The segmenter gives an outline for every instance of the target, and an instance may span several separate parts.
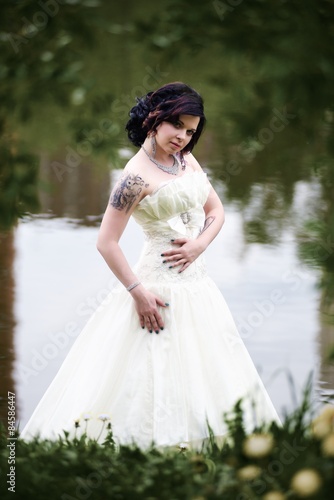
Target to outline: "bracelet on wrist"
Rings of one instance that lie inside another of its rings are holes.
[[[130,292],[132,290],[136,287],[142,282],[139,281],[137,281],[135,282],[127,287],[126,286],[126,290]]]

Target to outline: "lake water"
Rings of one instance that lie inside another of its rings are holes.
[[[226,222],[222,230],[206,252],[209,273],[218,285],[229,305],[241,335],[279,413],[294,407],[295,401],[289,378],[293,379],[299,396],[308,376],[312,370],[317,386],[321,361],[318,346],[319,323],[318,308],[320,293],[316,286],[318,275],[301,265],[297,255],[295,238],[292,229],[287,226],[278,245],[246,244],[244,240],[243,215],[235,204],[225,203]],[[20,223],[16,229],[14,238],[15,256],[14,264],[15,294],[14,310],[16,322],[14,338],[15,360],[13,368],[20,426],[24,425],[60,366],[75,338],[115,281],[112,275],[96,248],[98,225],[95,217],[91,226],[82,224],[82,220],[39,214]],[[140,252],[143,240],[139,227],[131,220],[121,241],[122,247],[131,264],[134,264]],[[303,207],[310,186],[303,181],[295,187],[294,207]]]
[[[214,184],[226,208],[226,224],[206,253],[208,268],[230,307],[243,339],[279,412],[294,407],[309,374],[313,372],[315,400],[334,396],[334,364],[327,358],[334,346],[334,326],[322,312],[333,311],[333,296],[329,294],[334,278],[332,214],[333,210],[333,111],[326,93],[317,92],[326,63],[314,51],[312,59],[299,57],[298,47],[306,46],[301,39],[295,45],[295,36],[306,36],[309,30],[289,33],[277,16],[268,16],[264,26],[279,31],[284,47],[295,47],[285,58],[277,43],[268,51],[268,43],[263,44],[262,30],[239,26],[239,9],[217,26],[218,18],[211,5],[206,5],[211,12],[201,45],[190,47],[187,37],[179,42],[173,58],[164,52],[164,36],[157,37],[159,50],[150,50],[144,41],[129,36],[134,19],[145,19],[161,5],[128,0],[127,7],[117,2],[103,2],[107,31],[94,28],[97,44],[79,54],[77,35],[73,32],[73,46],[68,44],[71,38],[66,32],[58,34],[67,54],[75,53],[82,70],[77,86],[63,87],[53,76],[53,63],[62,62],[62,47],[39,54],[39,49],[54,41],[47,28],[42,30],[27,45],[28,58],[16,59],[20,65],[34,58],[38,72],[20,69],[13,100],[18,99],[26,116],[26,104],[31,104],[31,116],[28,121],[9,124],[7,133],[14,141],[9,150],[36,156],[15,170],[10,162],[2,164],[22,189],[21,195],[33,198],[37,182],[29,181],[39,160],[38,193],[41,207],[38,213],[24,219],[11,231],[0,235],[0,419],[7,419],[7,391],[15,391],[17,400],[17,416],[22,428],[60,366],[76,336],[115,281],[96,248],[97,231],[112,183],[110,173],[125,163],[128,145],[123,129],[136,98],[170,81],[187,81],[203,95],[208,123],[204,134],[195,150],[197,159],[214,173]],[[310,237],[303,223],[310,220],[317,226],[324,224],[325,228],[319,238],[315,263],[319,270],[308,267],[300,261],[301,240]],[[122,246],[131,264],[137,260],[143,239],[138,227],[131,221],[122,240]],[[236,52],[225,29],[233,20],[241,50]],[[209,35],[213,26],[214,37],[221,32],[222,40],[213,43]],[[322,309],[326,295],[330,297],[330,307]],[[322,289],[317,285],[324,276],[327,280]],[[10,212],[12,204],[6,202],[2,207]],[[317,45],[327,47],[324,37]],[[80,7],[74,21],[80,21]],[[64,89],[63,101],[57,94]],[[182,26],[188,19],[184,12]],[[11,58],[11,64],[16,68],[16,60]],[[240,8],[248,9],[245,1]]]

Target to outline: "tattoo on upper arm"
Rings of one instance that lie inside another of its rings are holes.
[[[149,184],[146,184],[142,178],[138,175],[134,175],[133,173],[128,173],[123,176],[117,183],[111,194],[110,199],[110,205],[119,210],[125,209],[126,212],[128,212],[134,203],[139,197],[144,187],[148,187]]]
[[[201,231],[200,232],[201,235],[214,221],[215,220],[215,216],[211,216],[209,217],[205,220],[204,225]]]

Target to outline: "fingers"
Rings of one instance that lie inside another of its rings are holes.
[[[185,266],[185,264],[188,264],[188,266],[191,262],[181,255],[177,255],[177,256],[170,257],[169,259],[165,259],[163,262],[164,265],[168,266],[169,269],[172,269],[179,266]]]
[[[188,242],[189,241],[188,238],[180,238],[176,239],[172,239],[171,241],[172,245],[182,245]]]
[[[182,246],[188,242],[190,240],[187,238],[180,238],[173,240],[175,239],[170,240],[172,245]],[[179,253],[180,249],[179,248],[175,248],[175,249],[168,250],[162,253],[161,256],[164,257],[175,256],[176,253]]]
[[[169,306],[169,303],[168,303],[164,301],[159,298],[157,298],[156,301],[157,305],[161,306],[161,307],[165,308]]]
[[[160,315],[157,313],[156,315],[150,316],[145,317],[143,321],[144,325],[142,328],[146,327],[149,333],[153,333],[154,332],[157,334],[164,329],[164,324],[162,319]]]
[[[174,240],[171,240],[172,244],[178,246],[177,248],[165,251],[161,255],[163,264],[169,265],[170,268],[182,265],[186,262],[191,260],[189,253],[189,248],[184,246],[191,241],[187,238],[179,238]]]
[[[163,264],[167,264],[173,262],[174,262],[183,258],[185,257],[180,253],[176,253],[169,256],[164,257]]]
[[[190,262],[185,258],[182,257],[178,259],[179,260],[174,259],[170,261],[168,266],[170,270],[171,269],[182,265],[183,267],[186,263],[190,264]]]
[[[186,238],[179,238],[175,240],[171,240],[173,243],[178,245],[178,247],[174,249],[166,251],[161,254],[162,260],[163,265],[166,265],[170,269],[177,267],[180,267],[179,272],[183,272],[192,262],[194,262],[201,252],[196,241]]]
[[[167,266],[170,269],[177,267],[182,265],[183,267],[187,262],[189,266],[189,264],[193,261],[188,256],[181,253],[177,253],[168,257],[164,257],[163,264]]]
[[[178,273],[180,273],[184,271],[184,270],[188,268],[191,263],[192,262],[186,261],[188,262],[185,262],[179,270]]]
[[[146,328],[150,333],[156,332],[157,334],[164,329],[164,322],[162,317],[157,308],[159,306],[165,308],[170,305],[158,297],[152,296],[154,302],[148,307],[143,308],[139,307],[137,308],[140,324],[143,330]]]
[[[143,316],[141,317],[140,318],[140,322],[142,329],[146,329],[145,328],[151,333],[153,332],[153,328],[151,318],[150,316]]]
[[[162,331],[164,327],[163,325],[164,325],[161,317],[160,314],[156,314],[151,322],[152,328],[152,332],[153,330],[156,334],[160,333],[161,329]]]

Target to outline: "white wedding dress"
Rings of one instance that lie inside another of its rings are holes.
[[[126,444],[135,442],[142,447],[148,447],[153,442],[158,446],[177,445],[181,443],[199,443],[208,436],[207,420],[217,438],[227,433],[222,414],[232,409],[238,399],[244,398],[245,424],[249,432],[256,424],[274,421],[279,422],[279,418],[237,330],[228,308],[218,288],[207,274],[202,255],[182,273],[162,263],[161,253],[171,247],[170,239],[184,236],[196,238],[204,224],[204,206],[210,187],[203,172],[193,172],[173,179],[163,184],[151,195],[144,198],[135,209],[133,216],[145,232],[146,242],[135,272],[144,285],[170,305],[161,311],[165,324],[165,329],[157,335],[141,328],[131,295],[119,283],[113,290],[85,326],[21,434],[21,438],[28,439],[35,435],[55,439],[66,430],[72,435],[87,431],[88,436],[103,441],[107,430],[102,421],[109,414],[116,442]],[[73,422],[81,418],[79,429],[75,430]]]

